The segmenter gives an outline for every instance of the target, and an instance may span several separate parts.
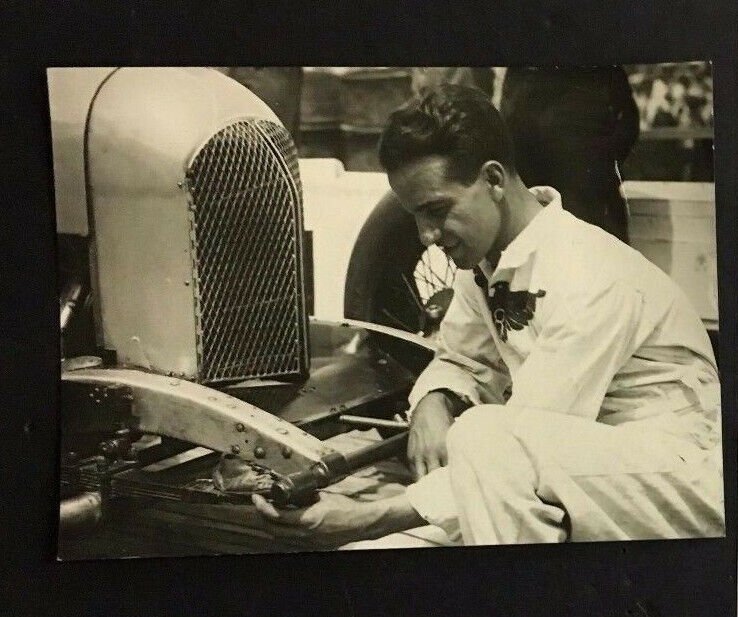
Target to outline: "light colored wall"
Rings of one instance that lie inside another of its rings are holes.
[[[363,223],[379,200],[390,189],[385,174],[376,172],[345,172],[341,162],[335,159],[300,159],[300,171],[303,189],[305,220],[305,228],[313,233],[315,316],[325,319],[343,320],[343,296],[345,279],[352,250]]]

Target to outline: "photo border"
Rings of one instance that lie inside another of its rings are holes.
[[[505,4],[482,11],[460,4],[394,3],[385,10],[355,6],[343,10],[331,3],[313,7],[268,3],[228,10],[223,7],[134,2],[100,7],[16,3],[8,47],[11,62],[5,94],[11,105],[4,122],[12,132],[3,143],[4,200],[8,205],[3,281],[3,373],[8,377],[5,453],[7,457],[4,514],[9,545],[2,555],[12,576],[4,583],[6,596],[18,614],[150,615],[187,613],[230,615],[286,614],[421,615],[735,615],[736,495],[736,214],[737,208],[736,77],[736,8],[731,2],[602,3],[586,10],[577,3],[556,1],[544,7]],[[727,538],[722,539],[371,551],[178,558],[59,563],[55,561],[58,506],[58,297],[56,289],[52,157],[45,70],[49,66],[166,65],[473,65],[630,64],[711,59],[714,78],[716,213],[719,279],[720,333]]]

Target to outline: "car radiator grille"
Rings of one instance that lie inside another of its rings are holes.
[[[306,374],[308,369],[307,319],[303,275],[302,194],[296,149],[287,131],[276,123],[259,120],[247,120],[234,123],[216,133],[196,155],[186,175],[190,199],[191,252],[193,259],[199,382],[209,383],[260,377],[286,377]]]

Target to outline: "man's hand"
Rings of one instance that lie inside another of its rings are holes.
[[[416,480],[434,470],[447,464],[446,437],[447,432],[454,420],[452,404],[442,392],[434,391],[423,397],[413,412],[411,420],[407,453],[409,461],[413,468]]]
[[[365,529],[369,524],[366,505],[343,495],[321,493],[319,501],[305,508],[289,510],[279,510],[258,494],[252,495],[252,501],[265,520],[267,530],[278,537],[301,539],[307,539],[326,548],[334,548],[356,540],[362,539]]]
[[[293,510],[279,510],[258,494],[252,495],[252,500],[262,517],[265,529],[277,537],[309,540],[310,544],[318,544],[326,548],[336,548],[353,541],[378,538],[388,534],[422,525],[426,523],[412,507],[404,494],[373,502],[359,502],[342,495],[321,493],[319,501],[307,507]]]

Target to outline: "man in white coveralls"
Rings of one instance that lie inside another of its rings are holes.
[[[266,522],[278,535],[308,536],[334,546],[432,523],[468,545],[723,536],[724,526],[719,378],[711,345],[701,321],[681,290],[659,269],[618,239],[562,210],[561,196],[551,187],[526,187],[517,175],[510,136],[487,96],[477,89],[446,85],[421,94],[393,113],[381,139],[380,158],[395,193],[416,220],[422,242],[442,248],[458,267],[453,301],[440,327],[440,349],[411,391],[408,455],[418,479],[402,495],[366,504],[330,494],[306,509],[281,511],[257,495],[253,500]]]

